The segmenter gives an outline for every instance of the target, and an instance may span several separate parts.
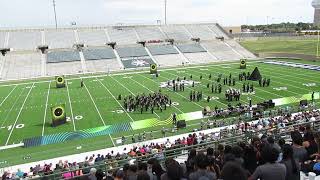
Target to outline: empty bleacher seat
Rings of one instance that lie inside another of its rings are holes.
[[[112,49],[110,48],[102,48],[98,49],[87,49],[83,50],[83,53],[86,60],[94,60],[107,59],[111,59],[116,58],[116,57]]]
[[[90,30],[85,31],[78,31],[80,42],[85,44],[89,46],[101,46],[108,42],[107,37],[104,31],[104,30]]]
[[[135,57],[148,56],[148,54],[144,47],[121,47],[117,49],[117,51],[119,55],[121,58],[128,57]]]
[[[36,50],[37,46],[41,45],[41,33],[40,31],[28,32],[22,32],[16,31],[18,32],[10,32],[9,45],[10,48],[13,48],[13,50]]]
[[[159,55],[174,54],[178,54],[178,51],[171,45],[157,45],[153,46],[149,46],[147,47],[150,51],[152,55]]]
[[[197,44],[179,44],[181,45],[177,45],[178,49],[183,53],[193,53],[202,52],[206,52],[206,51],[201,45]]]
[[[68,48],[72,48],[76,41],[74,34],[74,31],[66,30],[64,31],[47,31],[46,34],[46,44],[48,44],[50,49]]]
[[[78,61],[82,60],[80,58],[79,52],[75,51],[53,51],[48,53],[47,60],[48,63],[52,63],[67,62]]]

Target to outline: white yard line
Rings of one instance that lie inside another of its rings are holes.
[[[262,100],[266,100],[265,99],[256,95],[251,95],[258,98]],[[197,72],[192,70],[188,70],[193,72],[195,73],[199,73]],[[240,82],[238,81],[236,81],[236,84],[240,84]],[[210,84],[210,80],[206,79],[204,80],[208,81]],[[218,75],[216,73],[213,74]],[[208,72],[210,72],[209,69]],[[256,87],[255,89],[257,89]]]
[[[66,85],[68,97],[69,102],[70,106],[71,117],[73,124],[73,128],[75,132],[76,130],[74,118],[73,110],[72,109],[72,105],[71,101],[70,96],[68,85],[68,81],[66,81]]]
[[[227,107],[228,105],[221,102],[217,100],[213,100],[216,102],[218,102],[218,103],[223,105]],[[174,74],[169,72],[165,72],[168,74],[174,76],[180,76],[178,74]],[[187,88],[192,90],[192,88],[186,87]],[[203,94],[204,96],[209,97],[207,95]],[[205,85],[202,85],[201,83],[201,85],[205,87]],[[169,79],[168,78],[168,80],[169,80]]]
[[[146,87],[142,84],[132,78],[131,80],[135,82],[149,91],[153,93],[155,92]],[[154,112],[156,116],[160,119],[160,116],[155,112]]]
[[[110,75],[111,79],[112,79],[116,81],[117,83],[123,87],[128,91],[134,96],[136,96],[133,92],[121,83],[117,80],[111,76]]]
[[[155,92],[153,91],[147,87],[138,82],[134,80],[136,82],[149,91],[153,93]],[[184,112],[175,106],[171,106],[173,107],[179,111],[179,112],[184,113]],[[138,74],[141,76],[142,76],[142,75]],[[153,82],[155,82],[154,80]],[[145,76],[143,76],[143,77],[144,77]],[[133,80],[133,79],[132,78],[132,80]]]
[[[17,86],[16,84],[15,86],[6,97],[1,103],[0,106],[0,108],[3,104],[12,93],[16,88]]]
[[[42,133],[42,136],[44,136],[44,132],[46,120],[47,111],[48,105],[49,94],[50,92],[51,83],[50,84],[49,82],[47,95],[46,100],[45,109],[44,113],[45,111],[43,121]]]
[[[95,107],[96,111],[97,111],[100,118],[104,126],[106,126],[105,122],[96,104],[90,92],[84,82],[83,84],[91,99]]]
[[[270,92],[258,87],[256,87],[256,89],[264,92],[270,94],[280,97],[284,97],[282,96],[281,95]],[[261,99],[266,100],[264,98],[254,95],[255,97],[259,97]],[[221,71],[225,72],[230,73],[230,71],[224,70]]]
[[[13,105],[12,105],[10,109],[6,114],[6,116],[0,127],[3,127],[4,123],[6,122],[9,115],[15,106],[22,94],[23,94],[24,90],[22,90],[18,97],[15,101]]]
[[[116,147],[116,145],[113,140],[112,136],[109,134],[109,136],[114,147]]]
[[[8,143],[10,139],[14,129],[15,129],[16,124],[19,118],[25,104],[33,88],[35,83],[33,83],[32,86],[31,86],[29,91],[25,99],[24,100],[24,101],[17,116],[13,126],[12,127],[11,131],[10,132],[6,142],[5,145],[8,145]]]
[[[149,80],[157,84],[157,82],[144,76],[140,74],[138,74],[144,78]],[[184,113],[183,111],[178,108],[174,106],[173,107],[179,111],[179,112]],[[181,95],[176,92],[174,92],[174,93],[179,95],[183,97],[183,98],[189,100],[187,98]],[[148,88],[147,89],[152,92],[154,92]],[[202,105],[201,107],[203,108]]]
[[[114,99],[116,101],[126,114],[131,120],[133,123],[134,121],[132,117],[131,117],[121,104],[116,98],[110,91],[100,80],[101,79],[96,78],[99,83],[103,86]]]

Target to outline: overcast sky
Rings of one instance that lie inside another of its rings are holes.
[[[167,0],[168,18],[168,23],[218,22],[222,25],[260,24],[284,22],[313,22],[313,9],[311,5],[311,0]],[[61,26],[68,26],[73,21],[80,25],[94,25],[123,23],[138,24],[156,24],[156,20],[164,20],[164,0],[56,0],[58,24]],[[54,15],[52,5],[52,0],[0,0],[0,27],[46,26],[54,26]]]

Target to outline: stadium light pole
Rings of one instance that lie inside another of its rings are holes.
[[[167,0],[164,0],[164,11],[165,15],[164,13],[165,17],[165,25],[167,25]]]
[[[317,48],[317,53],[316,54],[318,58],[319,56],[319,46],[320,36],[319,32],[320,32],[318,29],[318,35]]]
[[[57,25],[58,27],[57,22],[56,9],[56,5],[55,0],[53,0],[53,7],[55,19],[55,26],[57,30]]]

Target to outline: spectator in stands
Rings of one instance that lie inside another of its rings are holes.
[[[152,173],[156,175],[157,179],[158,180],[162,179],[161,178],[161,176],[164,172],[165,174],[165,172],[162,167],[160,163],[157,161],[153,163],[152,166]]]
[[[307,130],[304,135],[303,139],[304,139],[303,145],[307,151],[308,155],[309,160],[311,158],[309,157],[316,153],[318,152],[318,146],[315,140],[313,131],[310,129],[310,125],[309,128],[307,125],[306,130]]]
[[[147,163],[142,162],[138,162],[138,173],[142,171],[143,171],[147,172],[150,177],[150,180],[157,180],[157,177],[151,172],[153,171],[148,171],[148,167]]]
[[[143,171],[139,171],[141,172],[138,172],[136,180],[150,180],[150,177],[147,172]]]
[[[246,172],[244,170],[238,163],[233,162],[229,162],[224,165],[224,166],[221,173],[221,179],[226,180],[247,180]]]
[[[194,171],[195,160],[196,154],[196,149],[191,149],[188,156],[186,163],[185,161],[187,172],[190,173]]]
[[[207,158],[203,153],[199,153],[195,158],[196,171],[192,173],[189,175],[189,179],[192,180],[204,179],[215,180],[216,178],[216,177],[215,173],[211,172],[206,169],[207,168],[209,163]]]
[[[255,151],[254,147],[251,145],[247,145],[246,147],[245,145],[244,152],[244,162],[243,167],[248,170],[251,175],[255,170],[257,166],[258,159],[257,158],[257,151]]]
[[[240,166],[242,166],[244,162],[243,157],[242,159],[243,152],[242,148],[240,146],[236,145],[237,146],[233,146],[231,152],[234,156],[235,158],[235,162],[239,163]]]
[[[271,136],[270,135],[267,139],[268,144],[275,148],[280,152],[281,151],[281,147],[276,143],[275,142],[274,138]]]
[[[91,168],[90,171],[90,175],[87,177],[91,180],[97,180],[96,174],[97,170],[96,168]]]
[[[135,165],[130,165],[127,171],[127,179],[131,180],[135,180],[137,177],[137,166]]]
[[[283,153],[283,159],[281,163],[283,163],[286,167],[286,180],[299,180],[300,178],[300,166],[298,161],[293,158],[293,149],[291,145],[285,144],[282,149]]]
[[[306,159],[307,161],[308,155],[307,150],[302,146],[303,144],[303,140],[302,136],[299,131],[294,131],[292,132],[291,133],[291,137],[293,144],[292,143],[293,151],[293,157],[299,161],[301,163],[303,163]]]
[[[286,178],[286,169],[285,165],[276,162],[278,158],[279,154],[278,150],[276,148],[272,147],[269,145],[265,145],[262,149],[261,153],[261,157],[265,163],[265,164],[258,166],[254,172],[249,179],[250,180],[255,180],[259,179],[264,180],[285,180]]]
[[[161,180],[185,180],[185,178],[183,176],[183,170],[179,163],[173,159],[171,158],[170,158],[165,161],[165,165],[167,170],[167,172],[163,174],[162,173]]]

